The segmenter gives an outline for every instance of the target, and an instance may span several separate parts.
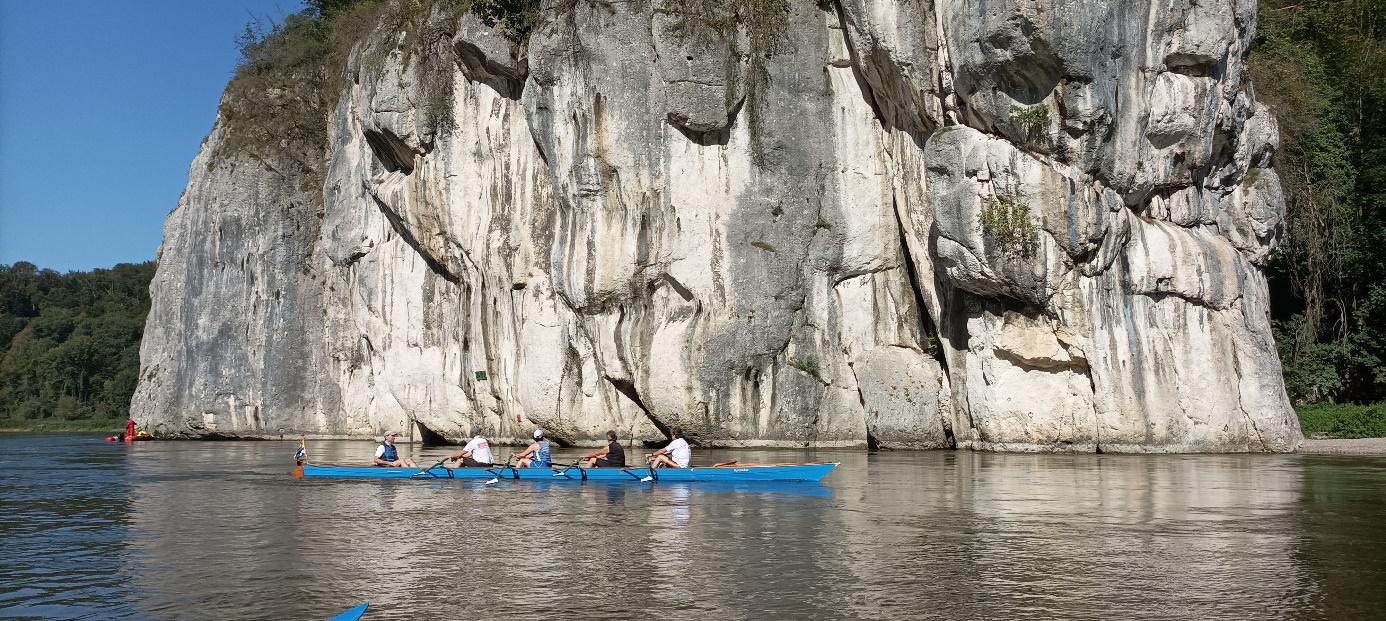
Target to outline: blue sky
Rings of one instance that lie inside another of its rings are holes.
[[[235,37],[251,19],[274,20],[302,8],[301,0],[139,0],[128,2],[105,0],[0,0],[0,265],[23,260],[58,270],[78,270],[153,259],[160,242],[164,218],[177,204],[193,156],[214,122],[219,96],[238,60]]]

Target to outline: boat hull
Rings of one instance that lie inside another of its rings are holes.
[[[295,475],[307,478],[350,478],[434,480],[441,479],[483,479],[569,481],[598,480],[639,482],[648,477],[656,481],[723,481],[736,482],[759,481],[820,481],[836,467],[838,463],[817,463],[811,464],[758,465],[655,469],[643,468],[581,468],[575,467],[525,468],[498,467],[488,468],[448,468],[440,466],[429,469],[350,466],[306,465],[296,469]]]
[[[350,609],[332,617],[327,621],[359,621],[364,615],[368,609],[368,602],[357,605]]]

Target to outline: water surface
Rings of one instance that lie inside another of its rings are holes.
[[[772,451],[698,451],[696,462],[827,460],[843,463],[823,484],[657,484],[504,481],[296,480],[289,476],[295,442],[149,442],[128,446],[85,435],[10,435],[0,435],[0,536],[9,561],[0,564],[0,618],[314,619],[369,599],[368,619],[624,618],[652,614],[675,618],[1250,618],[1360,618],[1386,615],[1386,458],[1244,455],[1220,456],[1009,455],[944,452]],[[341,441],[309,443],[315,462],[366,461],[374,444]],[[402,449],[422,461],[446,449]]]

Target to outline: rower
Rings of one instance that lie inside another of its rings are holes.
[[[490,467],[494,466],[492,453],[487,440],[480,435],[480,427],[473,425],[469,430],[472,437],[462,450],[450,456],[454,462],[454,466],[473,467]]]
[[[390,467],[417,467],[416,463],[409,459],[400,457],[394,444],[396,432],[391,431],[384,434],[384,442],[379,445],[375,453],[373,462],[375,466]]]
[[[582,458],[588,461],[586,467],[626,467],[624,450],[615,431],[607,431],[606,436],[608,442],[606,446],[587,454]]]
[[[512,458],[518,459],[515,467],[520,468],[532,467],[537,468],[547,468],[551,466],[550,449],[549,443],[544,437],[544,430],[540,428],[533,432],[534,442],[526,448],[523,452],[510,454]]]
[[[675,426],[671,431],[672,441],[665,447],[655,452],[646,454],[652,468],[670,467],[675,468],[689,468],[691,461],[691,449],[685,438],[682,429]]]

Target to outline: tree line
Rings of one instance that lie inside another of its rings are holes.
[[[26,262],[0,266],[0,419],[22,426],[45,420],[123,419],[127,414],[138,379],[140,341],[150,304],[149,287],[155,271],[154,261],[83,272],[61,273]]]
[[[1382,41],[1386,22],[1386,4],[1380,0],[1260,0],[1256,38],[1249,64],[1256,96],[1272,108],[1280,128],[1281,143],[1274,162],[1287,199],[1287,218],[1281,248],[1269,274],[1273,319],[1289,394],[1295,403],[1370,403],[1386,399],[1386,222],[1386,143],[1383,139],[1383,122],[1386,118],[1386,47]]]

